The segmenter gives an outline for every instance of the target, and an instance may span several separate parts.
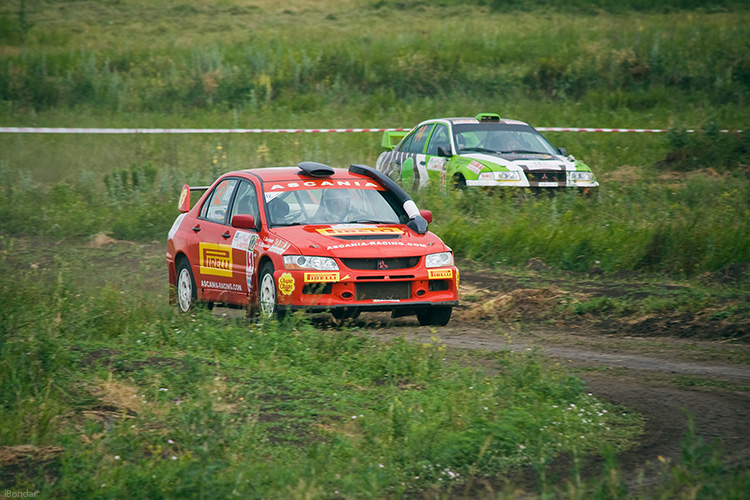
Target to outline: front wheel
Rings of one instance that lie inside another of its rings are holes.
[[[189,312],[194,308],[197,301],[197,295],[195,281],[191,269],[189,261],[183,258],[178,266],[177,289],[177,304],[180,312],[185,313]]]
[[[262,267],[259,280],[260,285],[259,289],[260,315],[266,318],[271,318],[275,316],[282,320],[283,314],[278,308],[277,291],[274,276],[274,268],[271,262],[267,262]]]
[[[448,306],[440,306],[438,307],[434,307],[418,310],[416,314],[420,325],[425,326],[444,326],[449,323],[452,312],[452,307]]]
[[[332,316],[337,320],[342,321],[348,319],[354,319],[358,318],[361,312],[359,308],[351,307],[336,309],[332,309],[331,312]]]

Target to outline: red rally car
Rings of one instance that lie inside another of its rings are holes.
[[[421,325],[446,325],[450,319],[452,308],[458,304],[458,274],[451,249],[426,228],[433,218],[431,212],[419,209],[405,192],[384,174],[364,165],[352,165],[347,169],[335,169],[316,162],[302,162],[296,167],[264,168],[229,172],[221,176],[208,188],[184,186],[179,203],[180,213],[169,232],[166,258],[172,292],[171,299],[183,313],[189,311],[198,301],[244,307],[267,316],[281,316],[289,310],[328,311],[339,319],[356,317],[362,311],[391,311],[393,317],[416,315]],[[190,193],[197,190],[206,191],[191,208]]]

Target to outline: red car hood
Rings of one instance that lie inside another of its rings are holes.
[[[277,237],[291,244],[285,254],[294,254],[298,252],[305,255],[334,256],[341,258],[366,257],[378,258],[418,256],[450,250],[438,237],[430,231],[421,236],[404,225],[382,224],[337,224],[327,225],[276,227],[270,230],[271,238]]]

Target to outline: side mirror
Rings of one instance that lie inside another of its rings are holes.
[[[567,156],[568,154],[567,149],[563,147],[559,147],[561,148],[558,148],[559,153],[563,156]]]
[[[239,214],[232,217],[231,223],[232,227],[239,229],[255,229],[256,222],[254,216],[247,214]]]
[[[452,155],[451,149],[450,146],[446,147],[440,145],[437,149],[438,156],[443,157],[451,157]]]
[[[428,224],[433,222],[433,215],[431,211],[429,210],[419,210],[419,214],[426,220]]]

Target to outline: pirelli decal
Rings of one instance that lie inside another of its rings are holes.
[[[428,279],[453,279],[453,270],[449,268],[447,269],[428,269]]]
[[[224,245],[209,243],[199,243],[200,253],[200,273],[203,275],[212,275],[230,277],[232,276],[232,247],[228,245]]]
[[[304,282],[307,283],[334,282],[340,281],[340,272],[304,272]]]
[[[320,233],[329,236],[371,235],[399,235],[404,234],[402,230],[396,227],[331,227],[327,228],[320,228],[316,230]]]

